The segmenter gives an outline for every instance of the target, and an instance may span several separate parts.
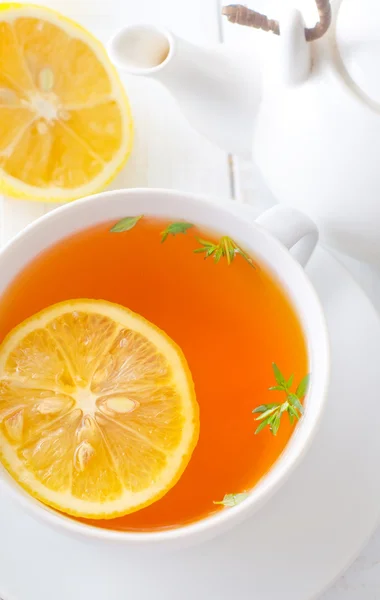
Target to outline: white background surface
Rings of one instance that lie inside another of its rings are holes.
[[[181,115],[174,101],[157,83],[134,79],[124,78],[130,98],[136,125],[136,136],[133,154],[126,168],[113,184],[112,188],[141,186],[175,188],[220,198],[231,198],[239,202],[247,202],[264,208],[274,202],[253,165],[233,159],[194,132]],[[260,33],[221,23],[219,0],[51,0],[46,3],[83,23],[105,42],[123,23],[144,22],[154,22],[166,26],[185,38],[200,44],[214,44],[223,41],[234,44]],[[380,600],[380,530],[374,536],[350,570],[323,596],[323,600]],[[53,207],[42,204],[32,204],[0,197],[0,244],[4,244],[26,225]],[[380,308],[380,267],[372,267],[347,259],[341,258],[362,285],[378,309]],[[250,0],[249,5],[269,10],[276,0]],[[303,0],[297,5],[313,5],[312,0]]]

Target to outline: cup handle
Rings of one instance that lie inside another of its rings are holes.
[[[289,207],[280,205],[275,205],[256,218],[256,222],[267,230],[285,246],[296,260],[304,267],[305,267],[313,252],[318,241],[318,230],[314,222],[308,217],[299,211]]]

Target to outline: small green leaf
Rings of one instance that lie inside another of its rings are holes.
[[[207,247],[211,247],[216,248],[216,245],[212,242],[202,239],[197,237],[196,239],[198,243],[199,243],[203,246]]]
[[[205,258],[207,258],[211,256],[216,250],[216,247],[208,247],[210,248],[206,249],[206,254]]]
[[[304,410],[303,406],[298,398],[295,394],[290,393],[287,396],[289,403],[296,408],[303,414]]]
[[[231,263],[230,246],[228,236],[227,238],[226,236],[221,239],[220,244],[221,245],[223,250],[222,251],[223,256],[225,256],[227,260],[228,265],[232,264]]]
[[[259,426],[257,428],[254,433],[256,434],[254,435],[256,435],[268,425],[269,424],[265,421],[264,421],[262,422],[261,422]]]
[[[280,409],[278,408],[282,405],[276,405],[276,406],[267,410],[261,414],[254,420],[259,421],[260,421],[266,418],[274,413]]]
[[[299,402],[298,398],[295,393],[290,392],[288,393],[287,394],[287,398],[289,403],[293,405],[294,405],[297,400]]]
[[[275,415],[275,417],[272,422],[271,427],[271,431],[274,436],[276,436],[280,426],[281,418],[281,414],[279,413]]]
[[[297,420],[301,417],[300,416],[296,408],[291,405],[289,405],[288,410],[289,419],[292,425],[295,417]]]
[[[279,369],[277,365],[273,362],[272,365],[273,370],[276,381],[281,388],[282,389],[286,389],[286,380]]]
[[[269,388],[269,391],[285,391],[285,388],[282,386],[273,386]]]
[[[193,227],[194,227],[194,225],[189,223],[183,222],[174,222],[176,223],[172,223],[162,232],[161,236],[162,235],[161,243],[165,242],[165,241],[169,235],[171,235],[175,236],[177,234],[181,234],[179,233],[185,234],[187,230]]]
[[[248,492],[244,492],[242,493],[230,494],[226,494],[223,499],[222,501],[214,501],[214,504],[218,505],[222,505],[228,507],[233,507],[239,504],[247,498],[250,494]]]
[[[130,217],[126,217],[117,222],[110,230],[110,232],[113,232],[118,233],[127,231],[133,228],[137,223],[143,216],[144,215],[139,215],[141,216]]]
[[[304,408],[300,401],[298,399],[294,402],[293,406],[302,414],[304,413]]]
[[[288,390],[292,387],[293,382],[294,378],[294,374],[293,376],[292,374],[287,382],[286,386]]]
[[[230,265],[233,260],[235,256],[235,250],[234,246],[235,246],[234,242],[228,236],[224,236],[221,240],[220,244],[223,245],[224,249],[223,254],[227,259],[227,263]]]
[[[217,263],[219,262],[223,255],[223,246],[219,245],[216,250],[214,257],[214,262]]]
[[[253,413],[262,413],[271,408],[279,406],[279,404],[277,403],[273,403],[271,404],[261,405],[255,408],[252,412]]]
[[[209,242],[200,238],[196,238],[198,242],[198,243],[202,244],[202,247],[194,249],[193,253],[205,253],[205,259],[212,255],[216,250],[217,246],[211,242]]]
[[[299,417],[298,409],[294,406],[290,404],[289,404],[287,409],[289,414],[293,414],[296,418],[300,418]]]
[[[298,386],[296,390],[296,394],[299,399],[302,399],[306,394],[308,389],[310,377],[310,374],[307,374],[301,381]]]
[[[235,258],[235,250],[233,246],[231,244],[229,247],[230,260],[231,264],[232,262]]]

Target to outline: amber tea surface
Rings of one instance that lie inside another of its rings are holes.
[[[61,241],[33,260],[15,280],[0,299],[0,342],[20,321],[59,301],[81,298],[100,299],[118,303],[140,314],[166,332],[182,349],[191,371],[200,409],[200,437],[189,464],[179,481],[164,497],[148,507],[127,516],[101,521],[87,521],[99,527],[126,531],[159,530],[192,522],[223,508],[215,503],[226,495],[251,489],[270,468],[282,452],[294,429],[285,415],[275,437],[267,427],[255,435],[258,424],[252,411],[259,405],[283,400],[268,389],[274,385],[272,362],[276,363],[287,378],[293,373],[295,381],[301,380],[308,371],[306,345],[300,324],[290,303],[272,276],[258,263],[254,269],[238,252],[230,265],[225,255],[215,264],[214,255],[193,252],[200,247],[199,238],[217,244],[222,234],[203,231],[195,226],[175,235],[169,234],[162,244],[162,234],[170,222],[145,217],[128,231],[110,232],[114,222],[104,223],[75,234]]]

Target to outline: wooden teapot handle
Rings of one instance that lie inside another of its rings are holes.
[[[222,8],[222,13],[230,22],[253,27],[259,29],[266,31],[270,31],[277,35],[280,35],[280,23],[276,20],[270,19],[266,16],[259,13],[242,5],[229,5]],[[319,15],[319,20],[313,28],[305,28],[305,37],[307,41],[314,41],[322,37],[328,29],[331,23],[331,7],[330,0],[315,0]]]

